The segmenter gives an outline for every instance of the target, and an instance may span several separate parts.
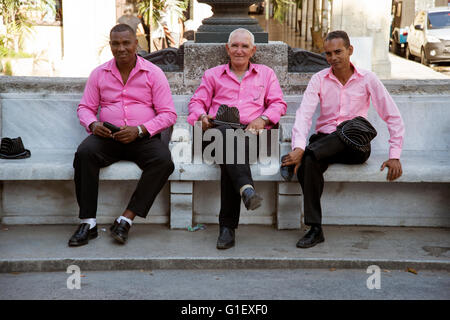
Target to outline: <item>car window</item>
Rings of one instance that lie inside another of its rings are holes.
[[[428,29],[450,28],[450,11],[446,11],[444,12],[437,12],[429,13],[428,18]]]

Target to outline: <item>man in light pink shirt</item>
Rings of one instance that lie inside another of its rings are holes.
[[[114,58],[95,69],[89,76],[82,99],[78,107],[77,112],[81,124],[90,135],[78,147],[74,160],[76,194],[79,207],[80,225],[69,241],[69,246],[78,246],[86,244],[98,235],[96,221],[99,175],[100,169],[120,160],[134,161],[143,171],[141,177],[126,209],[110,228],[112,237],[122,244],[126,242],[129,230],[136,215],[145,218],[155,199],[175,168],[167,145],[161,141],[161,132],[175,123],[177,116],[168,82],[162,70],[148,61],[136,55],[137,41],[134,30],[125,24],[118,24],[110,31],[110,45]],[[105,122],[107,122],[117,127],[117,132]],[[96,117],[99,112],[99,121]]]
[[[256,134],[265,128],[269,129],[279,122],[280,118],[286,111],[287,107],[277,78],[273,70],[266,66],[250,63],[250,59],[256,51],[253,34],[247,30],[239,28],[233,31],[230,35],[226,48],[230,60],[229,64],[221,65],[205,71],[202,81],[189,103],[189,110],[188,121],[192,126],[197,121],[201,121],[203,131],[213,127],[211,120],[215,118],[220,105],[224,104],[230,107],[236,107],[239,111],[241,124],[247,125],[246,130],[252,133]],[[245,148],[245,164],[238,164],[237,162],[220,164],[221,170],[221,207],[219,217],[220,232],[217,244],[217,249],[227,249],[235,245],[235,230],[238,225],[240,213],[241,199],[248,210],[254,210],[260,206],[262,199],[255,191],[248,159],[249,149],[257,150],[257,145],[246,143]],[[226,146],[226,130],[234,130],[230,126],[222,125],[217,127],[223,138],[223,146]],[[236,141],[234,141],[234,155],[236,155]],[[204,149],[208,144],[203,144]],[[227,150],[223,150],[225,155]]]
[[[297,248],[308,248],[324,241],[323,231],[321,227],[322,215],[320,200],[324,185],[323,174],[331,163],[357,164],[364,163],[370,155],[370,145],[367,151],[355,150],[341,140],[336,132],[337,126],[344,121],[360,116],[366,119],[371,100],[379,115],[387,124],[390,135],[389,159],[382,164],[381,169],[388,168],[387,180],[392,181],[403,175],[400,160],[404,131],[404,124],[398,108],[386,89],[374,73],[355,67],[350,61],[350,57],[353,51],[348,35],[343,31],[333,31],[323,40],[327,61],[332,66],[313,75],[304,94],[300,108],[297,110],[295,122],[292,132],[292,151],[283,159],[282,166],[295,166],[294,172],[297,176],[303,190],[304,204],[305,224],[312,227],[307,234],[297,242]],[[313,115],[319,102],[321,106],[321,112],[316,124],[316,134],[312,135],[306,147],[306,141],[311,125]]]

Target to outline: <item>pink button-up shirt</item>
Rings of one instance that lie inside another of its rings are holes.
[[[354,73],[343,86],[333,73],[331,68],[325,69],[313,75],[304,94],[300,107],[296,112],[295,123],[292,132],[292,149],[298,148],[305,149],[307,137],[311,126],[313,115],[319,102],[321,106],[321,112],[316,124],[316,132],[332,133],[341,122],[360,116],[367,118],[368,110],[370,106],[370,97],[378,114],[387,124],[390,135],[389,142],[390,146],[389,155],[390,159],[399,159],[401,154],[404,134],[404,124],[397,106],[382,83],[373,72],[354,67]]]
[[[161,69],[143,58],[137,56],[136,65],[132,70],[124,86],[121,76],[114,59],[107,62],[94,69],[88,79],[83,96],[77,110],[80,122],[90,134],[89,124],[98,120],[96,116],[100,105],[99,120],[109,122],[119,127],[124,125],[133,126],[144,125],[152,136],[173,125],[177,118],[168,81]]]
[[[238,108],[240,115],[240,122],[243,124],[248,124],[260,116],[265,114],[272,124],[276,124],[285,113],[287,108],[277,77],[272,69],[264,65],[254,64],[250,64],[248,69],[240,83],[235,74],[230,69],[229,64],[225,64],[206,70],[204,74],[200,85],[191,99],[188,107],[189,113],[187,120],[192,126],[202,113],[215,116],[220,105],[224,104]],[[267,128],[272,127],[269,124]]]

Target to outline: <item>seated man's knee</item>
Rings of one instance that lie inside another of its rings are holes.
[[[94,147],[90,144],[84,142],[79,145],[75,154],[75,159],[78,160],[84,160],[91,159],[94,154],[95,156],[96,151]]]
[[[314,155],[311,151],[307,150],[306,150],[302,158],[301,163],[299,167],[297,172],[297,176],[299,180],[300,181],[304,176],[305,171],[312,167],[317,161]]]
[[[171,154],[168,148],[165,148],[158,152],[155,160],[147,163],[147,165],[153,166],[156,165],[162,169],[160,170],[163,170],[172,173],[174,170],[174,164],[171,157]]]

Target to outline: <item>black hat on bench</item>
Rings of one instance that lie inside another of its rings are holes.
[[[10,138],[6,137],[1,139],[0,152],[0,158],[7,159],[20,159],[27,158],[31,156],[31,152],[27,149],[25,149],[22,141],[21,137],[15,138]]]

